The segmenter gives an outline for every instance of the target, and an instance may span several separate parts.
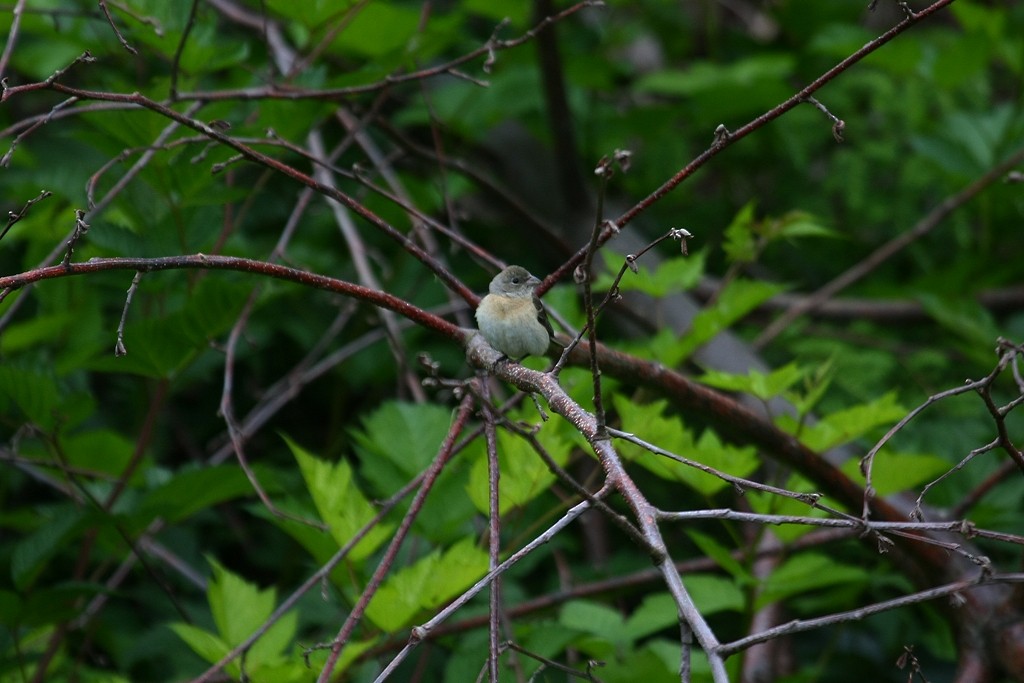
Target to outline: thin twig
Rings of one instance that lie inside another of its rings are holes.
[[[141,271],[136,273],[127,292],[125,302],[119,324],[117,328],[115,348],[115,356],[120,357],[125,356],[127,352],[124,342],[124,330],[129,307],[143,275]]]

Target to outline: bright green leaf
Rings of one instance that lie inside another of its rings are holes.
[[[706,255],[704,250],[692,252],[686,257],[681,256],[660,262],[654,270],[646,267],[642,259],[637,262],[638,272],[634,273],[627,269],[619,285],[620,291],[638,291],[660,298],[671,294],[683,292],[693,288],[704,274]],[[610,287],[623,262],[623,257],[610,251],[601,251],[604,256],[606,269],[597,280],[595,284],[595,289],[606,289]]]
[[[555,480],[555,476],[526,440],[500,429],[497,433],[497,449],[500,474],[499,485],[499,502],[501,514],[526,504],[548,489]],[[472,457],[474,461],[466,488],[473,503],[479,511],[486,513],[489,509],[489,474],[484,439],[478,439],[476,447],[480,451]],[[552,429],[550,434],[544,434],[543,444],[551,457],[560,465],[564,465],[568,460],[571,444],[558,436]]]
[[[745,375],[740,375],[714,370],[708,370],[701,376],[696,379],[703,384],[728,391],[746,392],[763,401],[767,401],[785,392],[807,374],[807,369],[798,367],[794,362],[766,374],[752,369]]]
[[[896,452],[888,449],[883,449],[875,456],[872,468],[872,485],[880,497],[911,489],[934,479],[951,468],[951,464],[946,460],[933,454],[916,454]],[[844,463],[841,469],[854,481],[864,482],[864,478],[860,471],[860,459],[853,459]]]
[[[346,544],[377,515],[377,511],[363,495],[353,478],[352,468],[346,461],[340,460],[334,464],[318,459],[287,438],[286,442],[296,460],[321,519],[326,523],[333,538],[340,548]],[[366,557],[390,537],[393,525],[381,523],[374,526],[350,552],[350,557],[357,561]]]
[[[391,573],[374,596],[366,610],[367,617],[385,632],[394,632],[408,625],[422,610],[435,608],[463,591],[486,573],[488,565],[487,554],[476,547],[472,539],[464,539],[444,552],[435,551],[422,558],[412,565]]]
[[[894,392],[890,392],[876,400],[822,417],[817,423],[805,427],[800,436],[801,440],[808,448],[820,452],[851,441],[882,425],[889,425],[905,416],[907,411],[898,403]]]
[[[377,494],[386,496],[392,494],[425,469],[435,456],[447,433],[451,420],[451,411],[445,407],[433,404],[416,404],[393,401],[384,403],[376,410],[362,419],[363,428],[352,432],[362,466],[359,473],[375,485]]]
[[[236,646],[249,637],[270,617],[276,606],[276,590],[272,588],[263,590],[235,575],[211,559],[213,575],[208,584],[207,595],[220,639],[230,647]],[[297,613],[292,611],[279,618],[248,651],[247,661],[254,667],[277,663],[281,660],[283,652],[294,638],[297,625]]]
[[[733,476],[744,477],[758,468],[759,462],[753,447],[739,448],[724,444],[712,430],[705,430],[698,439],[678,418],[665,417],[662,413],[668,405],[663,401],[642,405],[637,405],[617,394],[613,400],[625,430],[633,433],[646,442],[656,444],[665,450]],[[670,481],[678,481],[686,484],[704,495],[710,496],[729,485],[725,480],[690,466],[651,452],[628,441],[620,440],[616,444],[623,456],[636,462],[658,476]]]
[[[785,289],[785,287],[765,282],[737,279],[725,285],[714,304],[700,311],[694,318],[690,328],[681,339],[677,352],[681,360],[688,357],[699,348],[764,302]]]

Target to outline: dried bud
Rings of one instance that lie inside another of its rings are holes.
[[[836,141],[840,143],[844,142],[843,132],[845,128],[845,120],[837,119],[832,128],[833,137]]]
[[[623,172],[628,172],[631,165],[632,152],[629,150],[622,150],[616,149],[613,154],[615,160]]]

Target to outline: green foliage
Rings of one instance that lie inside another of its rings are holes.
[[[878,495],[885,496],[904,491],[913,490],[943,474],[950,468],[950,463],[945,459],[929,453],[914,454],[883,449],[876,454],[872,469],[872,484]],[[843,464],[842,468],[845,474],[855,481],[864,481],[858,460],[851,460]]]
[[[367,617],[384,631],[392,632],[409,625],[422,610],[437,608],[469,587],[486,572],[488,559],[485,552],[474,546],[474,540],[466,538],[452,545],[445,551],[434,551],[411,565],[391,574],[375,595],[367,610]]]
[[[889,425],[897,421],[907,413],[906,409],[897,403],[895,394],[889,393],[874,401],[829,414],[812,425],[796,428],[791,419],[786,416],[780,416],[777,421],[784,428],[798,433],[802,441],[813,450],[821,452],[851,441],[868,433],[878,426]]]
[[[276,600],[276,591],[272,589],[262,590],[211,560],[213,575],[208,584],[207,594],[216,632],[211,632],[187,623],[173,623],[170,628],[208,663],[216,663],[232,648],[247,640],[273,612]],[[297,630],[297,613],[290,611],[278,618],[247,650],[243,672],[254,680],[299,681],[305,680],[308,674],[304,666],[286,656]],[[226,667],[233,677],[243,676],[242,665],[236,661]]]
[[[525,505],[549,488],[555,480],[555,476],[527,442],[504,431],[499,431],[496,442],[500,475],[499,486],[499,505],[501,514]],[[479,452],[470,458],[474,461],[470,471],[467,493],[479,512],[485,513],[489,511],[488,461],[485,454],[483,440],[476,440]],[[569,459],[570,443],[564,440],[553,430],[542,430],[537,434],[541,445],[558,465],[564,466]]]
[[[272,261],[360,283],[355,256],[366,257],[381,289],[465,326],[465,306],[401,242],[419,244],[476,291],[484,290],[487,255],[549,273],[586,240],[570,226],[594,224],[594,209],[571,190],[570,176],[592,191],[594,162],[617,148],[633,151],[632,167],[610,179],[602,218],[614,218],[651,196],[624,230],[647,243],[679,224],[695,233],[686,256],[666,240],[639,258],[618,287],[650,297],[636,310],[617,302],[601,314],[600,341],[664,367],[693,372],[691,358],[728,335],[744,351],[779,309],[781,291],[804,297],[851,269],[1021,148],[1024,5],[959,0],[832,78],[814,97],[845,124],[840,145],[829,117],[808,101],[733,142],[669,193],[651,194],[713,144],[718,126],[735,133],[900,20],[856,2],[746,3],[742,17],[723,4],[616,0],[569,15],[540,35],[557,41],[561,62],[541,62],[538,37],[462,59],[491,38],[516,39],[536,23],[531,3],[496,0],[441,4],[272,0],[195,6],[159,0],[108,3],[110,22],[93,2],[29,2],[21,13],[0,12],[9,58],[5,63],[3,200],[12,217],[43,189],[53,193],[13,223],[0,244],[3,277],[61,263],[78,209],[91,211],[71,259],[218,254]],[[280,605],[438,457],[469,371],[457,342],[402,321],[385,331],[378,311],[332,294],[252,274],[180,270],[144,274],[128,304],[133,270],[44,279],[0,295],[0,641],[0,681],[189,681],[265,625],[269,629],[223,672],[230,680],[309,681],[328,656],[304,645],[329,641],[361,595],[411,504],[402,498],[318,585],[270,623]],[[995,338],[1021,339],[1024,321],[1013,299],[1024,242],[1019,184],[999,180],[864,275],[814,314],[798,320],[759,352],[772,370],[747,371],[741,357],[700,363],[699,382],[770,411],[775,425],[815,451],[846,458],[838,470],[860,483],[859,456],[924,398],[992,371]],[[566,528],[502,577],[503,637],[555,662],[602,659],[594,675],[605,681],[679,681],[680,639],[675,603],[659,586],[638,581],[650,561],[616,526],[589,525]],[[869,544],[810,550],[786,546],[813,530],[803,525],[760,526],[707,520],[662,526],[675,561],[711,559],[716,573],[684,573],[683,582],[722,640],[744,636],[756,610],[778,602],[795,618],[818,616],[912,591],[910,582]],[[372,681],[394,644],[487,573],[488,464],[479,411],[465,428],[343,654],[335,677]],[[994,481],[1004,454],[994,451],[951,469],[995,433],[991,413],[972,395],[934,404],[878,452],[871,475],[877,495],[913,493],[950,471],[925,502],[947,509],[983,494],[964,514],[979,526],[1017,535],[1024,524],[1024,493],[1012,480]],[[822,487],[737,438],[738,433],[607,372],[603,377],[609,423],[702,465],[800,492]],[[910,634],[936,681],[957,647],[947,614],[920,607],[794,639],[794,680],[883,680]],[[499,424],[501,557],[509,557],[579,500],[521,436]],[[795,499],[735,488],[713,476],[617,438],[613,443],[646,496],[665,510],[726,506],[760,514],[826,515]],[[392,679],[474,681],[488,656],[488,634],[461,621],[487,614],[482,594],[453,618],[455,631]],[[603,481],[590,447],[571,423],[556,416],[544,423],[528,401],[504,413],[591,491]],[[319,165],[339,188],[408,236],[385,236],[348,208],[356,240],[340,237],[333,206],[295,181]],[[296,172],[289,178],[123,97],[136,92],[256,149]],[[578,329],[584,322],[578,288],[567,276],[544,300]],[[276,511],[261,502],[231,450],[222,401],[230,402],[242,451]],[[656,315],[693,291],[706,301],[687,329],[672,328]],[[586,411],[594,408],[588,370],[570,366],[559,383]],[[606,291],[624,261],[615,238],[603,247],[595,291]],[[33,87],[61,70],[61,84],[119,96],[104,103]],[[769,532],[786,552],[766,575],[752,552]],[[1016,552],[986,540],[980,547],[996,567],[1016,567]],[[562,681],[564,675],[519,655],[523,676]],[[551,125],[559,118],[557,70],[572,132]],[[1005,377],[992,390],[1000,406],[1018,391]],[[693,680],[711,680],[707,660],[697,652]],[[329,162],[307,154],[314,136],[329,150]],[[310,89],[354,87],[363,92],[307,96]],[[1011,412],[1006,431],[1016,439],[1023,419]],[[122,317],[126,357],[113,355]],[[503,652],[501,681],[517,680]],[[883,313],[894,302],[908,307],[899,319]],[[605,503],[629,516],[620,496]],[[727,661],[738,679],[743,655]],[[69,65],[87,50],[97,61]],[[497,406],[509,396],[495,383]]]
[[[294,456],[317,511],[339,548],[349,543],[363,527],[368,525],[376,515],[372,506],[364,497],[353,479],[352,467],[343,461],[332,464],[318,459],[288,439],[287,444]],[[392,529],[387,523],[374,526],[351,550],[350,557],[356,561],[363,560],[390,536]]]
[[[715,370],[706,371],[698,379],[702,383],[722,390],[747,393],[763,401],[785,394],[791,387],[806,376],[807,370],[799,367],[794,363],[790,363],[769,373],[762,373],[752,369],[745,375],[738,375]]]
[[[774,569],[762,585],[755,607],[762,607],[816,590],[841,588],[845,592],[856,591],[865,587],[870,577],[870,572],[861,567],[838,561],[824,554],[808,552],[787,560]]]
[[[705,269],[705,252],[697,251],[686,256],[664,261],[653,270],[643,267],[643,260],[639,261],[640,267],[637,273],[626,273],[618,286],[621,291],[639,291],[654,297],[663,297],[669,294],[687,291],[697,284]],[[609,250],[602,251],[607,271],[598,278],[595,284],[596,289],[606,289],[610,287],[615,273],[621,268],[623,257]]]
[[[670,358],[677,362],[684,360],[700,347],[721,332],[727,329],[757,307],[785,288],[765,282],[737,279],[727,284],[721,291],[713,306],[703,309],[695,316],[691,327],[681,339],[679,344]]]
[[[714,432],[706,430],[698,437],[677,418],[664,416],[663,412],[667,406],[665,402],[643,405],[628,401],[624,396],[616,395],[614,404],[626,432],[635,430],[638,437],[663,449],[730,475],[743,477],[754,471],[759,463],[753,448],[738,448],[724,444]],[[731,485],[723,479],[648,451],[640,446],[629,442],[620,442],[619,448],[624,457],[634,461],[661,478],[686,484],[703,495],[709,496]]]

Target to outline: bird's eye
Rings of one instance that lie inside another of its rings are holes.
[[[512,279],[512,283],[514,284],[518,284],[520,283],[520,279],[517,277],[513,277]]]

